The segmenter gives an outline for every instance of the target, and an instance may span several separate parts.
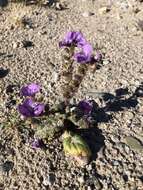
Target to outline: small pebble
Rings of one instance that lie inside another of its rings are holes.
[[[83,12],[82,15],[84,17],[88,17],[92,15],[94,15],[90,12]]]
[[[125,139],[126,142],[128,146],[129,146],[133,149],[136,150],[143,151],[143,146],[141,142],[139,142],[141,141],[136,138],[131,136],[127,136]]]
[[[85,181],[83,176],[80,176],[78,179],[78,180],[80,184],[84,183],[84,181]]]
[[[119,161],[116,160],[111,163],[115,166],[118,166],[120,164]]]
[[[118,13],[116,15],[117,20],[123,19],[123,16]]]
[[[48,186],[50,186],[54,184],[55,180],[55,175],[54,174],[50,174],[46,176],[45,176],[43,180],[43,184],[46,186],[50,185]]]
[[[91,190],[93,189],[89,186],[88,185],[87,190]]]
[[[125,115],[125,119],[128,120],[132,120],[134,116],[135,115],[131,112],[126,112]]]
[[[103,65],[106,65],[110,63],[110,61],[108,60],[103,60]]]
[[[103,7],[99,9],[99,14],[103,15],[104,14],[105,14],[110,11],[110,8],[108,7]]]
[[[19,47],[19,43],[14,42],[13,45],[13,49],[15,49]]]
[[[128,146],[125,146],[124,148],[126,153],[129,154],[130,150]]]
[[[52,78],[55,83],[58,79],[58,73],[54,72],[53,71]]]
[[[125,0],[123,1],[121,1],[120,4],[120,8],[125,11],[129,8],[129,5],[127,1]]]
[[[58,10],[63,10],[64,8],[62,4],[58,2],[57,2],[55,7],[57,11]]]

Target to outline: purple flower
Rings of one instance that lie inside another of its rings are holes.
[[[82,51],[78,53],[75,53],[74,55],[74,59],[79,63],[88,63],[92,61],[93,59],[93,55],[92,54],[93,50],[91,45],[87,43],[82,47]]]
[[[93,104],[90,102],[86,100],[83,100],[78,103],[78,107],[82,112],[84,115],[89,115],[91,112],[93,108]]]
[[[74,54],[74,59],[79,63],[88,63],[92,61],[93,61],[94,58],[92,54],[93,50],[92,47],[86,40],[83,36],[84,35],[80,32],[76,32],[74,31],[72,32],[68,32],[63,41],[60,42],[59,45],[61,48],[64,47],[68,47],[73,46],[78,47],[82,50],[79,52]]]
[[[43,141],[40,139],[34,139],[31,144],[33,149],[43,148],[41,147],[43,147]]]
[[[25,117],[35,117],[40,115],[44,112],[45,106],[43,103],[33,102],[33,100],[29,98],[28,98],[22,103],[24,104],[20,104],[18,107],[19,112]]]
[[[77,47],[81,47],[86,44],[86,42],[85,38],[84,38],[82,33],[81,32],[77,32],[73,31],[74,32],[68,32],[65,37],[64,40],[59,43],[59,46],[60,48],[65,47],[69,47],[73,45]]]
[[[32,83],[26,86],[23,86],[21,89],[21,95],[24,96],[33,96],[40,91],[40,86],[39,85],[35,83]]]

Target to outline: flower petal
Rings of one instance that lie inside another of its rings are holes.
[[[74,55],[74,59],[79,63],[87,63],[91,62],[93,58],[92,54],[93,50],[92,46],[88,43],[87,43],[82,47],[82,51],[78,53],[75,53]]]
[[[45,105],[41,103],[37,103],[34,108],[34,114],[35,116],[39,116],[43,111],[45,109]]]
[[[86,55],[85,57],[85,54],[81,52],[77,53],[75,53],[74,56],[74,60],[78,62],[79,63],[84,63],[88,62],[87,57]]]
[[[86,42],[85,38],[84,38],[82,33],[81,32],[71,31],[72,32],[68,32],[65,37],[64,40],[59,43],[59,46],[60,48],[65,47],[69,47],[73,45],[76,47],[82,47]]]
[[[23,116],[28,117],[33,117],[34,115],[32,111],[31,104],[32,106],[32,100],[31,99],[27,99],[23,102],[24,103],[18,106],[18,110]]]
[[[33,102],[33,100],[29,98],[28,98],[22,103],[24,104],[20,104],[18,107],[18,110],[23,116],[28,117],[35,117],[40,115],[44,112],[45,106],[43,103]]]
[[[82,48],[83,51],[85,55],[89,56],[90,57],[91,57],[93,50],[92,46],[88,43],[86,43]]]
[[[35,83],[31,83],[31,84],[26,85],[28,86],[23,86],[21,89],[21,95],[24,96],[33,96],[40,91],[40,86],[39,85]]]

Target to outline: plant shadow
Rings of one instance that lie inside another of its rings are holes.
[[[8,0],[0,0],[0,7],[4,7],[8,5]]]
[[[11,70],[7,69],[0,68],[0,78],[3,78],[7,76],[10,71]]]
[[[143,97],[143,83],[140,84],[142,85],[138,85],[140,86],[136,88],[135,92],[131,95],[129,95],[128,88],[122,88],[115,90],[115,95],[108,93],[104,93],[101,99],[105,102],[105,106],[102,108],[106,113],[109,112],[115,112],[122,111],[128,109],[135,108],[138,104],[138,99],[139,97]],[[129,97],[126,97],[127,96]]]
[[[74,123],[69,120],[65,120],[64,123],[65,128],[69,130],[74,132],[75,133],[80,135],[87,143],[90,148],[91,152],[92,152],[92,156],[91,160],[96,160],[97,156],[97,154],[100,150],[103,146],[104,148],[105,143],[104,142],[105,138],[102,134],[102,130],[100,130],[97,126],[97,125],[92,126],[92,127],[81,129],[77,126],[73,124]]]
[[[96,160],[97,159],[97,155],[100,150],[105,147],[105,138],[103,134],[102,135],[102,130],[98,128],[98,124],[103,122],[104,123],[109,122],[112,118],[112,113],[115,112],[122,111],[134,108],[138,105],[138,99],[139,97],[143,97],[143,83],[141,83],[130,96],[130,93],[129,95],[128,88],[120,88],[116,90],[115,91],[115,95],[110,93],[103,93],[101,99],[101,101],[104,101],[104,105],[106,106],[101,107],[93,100],[92,99],[93,107],[93,113],[91,113],[92,116],[96,122],[94,125],[89,126],[89,128],[85,129],[76,129],[76,133],[79,133],[85,140],[89,146],[92,152],[92,160]],[[128,98],[126,97],[127,95],[128,97]]]
[[[97,158],[97,154],[105,145],[104,140],[105,142],[105,138],[102,133],[102,129],[101,131],[98,127],[97,129],[97,126],[93,126],[95,127],[92,127],[88,129],[79,129],[77,133],[83,137],[89,146],[91,150],[92,154],[92,156],[91,160],[96,160]]]

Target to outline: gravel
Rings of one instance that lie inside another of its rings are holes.
[[[70,1],[66,0],[67,9],[59,10],[37,6],[30,6],[24,7],[21,5],[11,4],[0,11],[0,94],[0,127],[7,120],[13,122],[9,115],[16,110],[16,106],[19,100],[19,90],[22,85],[32,82],[39,82],[42,87],[42,92],[45,102],[52,104],[56,102],[60,99],[60,88],[61,82],[59,79],[62,61],[58,43],[63,37],[66,32],[70,30],[81,30],[95,49],[98,48],[104,55],[103,63],[100,69],[91,74],[89,69],[78,91],[74,97],[76,101],[87,98],[94,99],[99,105],[97,129],[95,133],[90,136],[92,143],[94,155],[92,161],[84,168],[75,165],[72,159],[65,157],[61,141],[57,139],[46,144],[47,150],[33,150],[26,141],[32,137],[26,129],[19,131],[15,126],[0,128],[0,188],[7,190],[19,189],[20,190],[44,190],[48,189],[59,190],[80,190],[100,189],[107,190],[127,190],[136,189],[141,190],[143,185],[143,176],[142,172],[143,164],[142,150],[143,136],[143,106],[142,95],[143,69],[142,65],[143,57],[143,32],[139,29],[134,30],[137,22],[143,18],[143,12],[134,13],[134,7],[143,10],[143,3],[139,1],[111,1],[110,3],[104,0],[88,1],[80,3],[80,0],[76,0]],[[27,18],[30,23],[30,27],[25,27],[16,20],[18,14],[18,19]],[[110,4],[110,11],[103,14],[99,14],[99,9],[103,7],[108,7]],[[127,136],[135,139],[130,143],[125,140]],[[96,92],[104,93],[106,97],[97,96]],[[120,95],[119,90],[126,93]],[[137,146],[135,146],[131,143],[135,142]]]

